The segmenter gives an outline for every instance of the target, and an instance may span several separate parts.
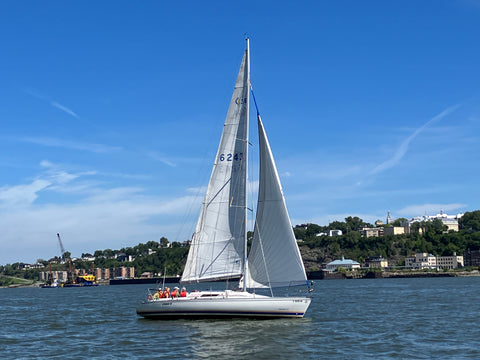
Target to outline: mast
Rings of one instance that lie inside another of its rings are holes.
[[[246,164],[246,178],[245,182],[248,184],[248,163],[249,129],[249,103],[250,99],[249,92],[247,89],[246,106],[247,106],[246,117],[246,152],[245,156]],[[248,240],[247,236],[248,230],[247,226],[248,222],[248,201],[245,201],[245,234],[244,249],[243,272],[243,277],[245,277],[247,270],[247,256],[248,258],[247,249],[247,244]],[[250,87],[250,56],[249,43],[249,39],[247,36],[246,41],[246,58],[247,84],[248,90]],[[243,291],[246,291],[246,281],[243,281]],[[245,199],[247,199],[247,185],[245,188]]]
[[[246,228],[246,215],[247,211],[246,194],[248,135],[249,68],[248,42],[244,52],[225,120],[221,137],[204,200],[192,241],[181,281],[183,283],[202,282],[216,280],[224,280],[241,276],[245,270]]]

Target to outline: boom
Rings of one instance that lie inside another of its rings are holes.
[[[59,242],[61,251],[61,253],[62,257],[65,252],[65,249],[64,249],[62,241],[59,233],[57,233],[57,237]]]

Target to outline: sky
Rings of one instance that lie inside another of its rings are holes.
[[[194,230],[245,45],[245,33],[250,39],[252,84],[277,165],[293,225],[311,222],[321,225],[355,215],[369,222],[386,218],[388,210],[393,218],[438,214],[441,210],[451,215],[480,209],[478,180],[480,176],[480,0],[368,1],[188,1],[4,1],[0,2],[0,32],[2,36],[0,66],[0,264],[20,262],[30,263],[60,255],[56,234],[60,232],[65,249],[75,256],[109,248],[116,249],[166,237],[171,241],[188,241]],[[251,158],[256,157],[256,137],[252,135]],[[256,172],[251,170],[250,183],[254,189]]]

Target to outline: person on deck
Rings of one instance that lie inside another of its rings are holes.
[[[185,297],[187,296],[187,292],[185,287],[182,287],[180,294],[180,297]]]
[[[170,289],[169,287],[165,287],[165,291],[164,289],[162,296],[163,294],[163,298],[169,298],[170,296]]]
[[[178,297],[180,296],[179,289],[178,287],[175,287],[171,294],[172,299],[173,298]]]

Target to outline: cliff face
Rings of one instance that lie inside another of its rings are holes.
[[[323,263],[329,262],[335,260],[331,257],[331,253],[325,248],[315,248],[311,249],[310,247],[306,246],[300,246],[300,250],[306,271],[308,272],[313,271],[320,270]]]

